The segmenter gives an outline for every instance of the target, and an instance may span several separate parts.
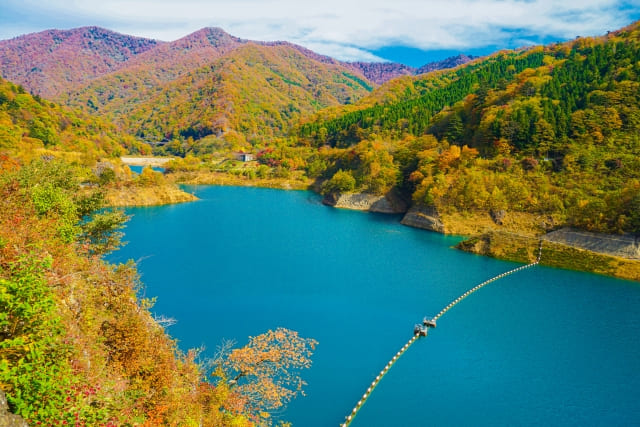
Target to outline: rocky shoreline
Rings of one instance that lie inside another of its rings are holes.
[[[593,233],[563,228],[543,234],[531,229],[522,232],[517,226],[518,222],[503,227],[504,213],[497,218],[489,214],[487,218],[465,217],[457,218],[443,217],[433,206],[415,205],[411,206],[409,201],[402,197],[396,189],[382,195],[375,195],[364,193],[329,194],[322,199],[323,204],[338,208],[390,214],[404,214],[400,224],[412,227],[445,234],[459,234],[471,236],[457,246],[461,250],[487,256],[521,262],[529,262],[534,253],[530,249],[543,240],[555,255],[556,259],[543,259],[540,264],[591,272],[640,281],[640,239],[633,236],[622,236]],[[144,188],[125,188],[118,190],[110,190],[106,197],[110,206],[149,206],[187,202],[197,200],[194,195],[187,193],[172,185]],[[279,181],[270,185],[258,185],[254,182],[221,179],[219,174],[215,174],[216,181],[208,179],[200,183],[196,175],[189,177],[192,184],[264,186],[273,188],[292,189]],[[470,220],[477,227],[462,227]]]
[[[401,221],[401,224],[413,227],[441,233],[445,233],[444,225],[439,216],[435,208],[424,206],[412,206],[405,215]]]
[[[457,248],[471,253],[520,262],[531,262],[535,257],[536,250],[541,240],[545,242],[544,246],[547,257],[543,256],[542,265],[579,270],[639,281],[640,275],[640,239],[630,235],[613,235],[588,232],[563,228],[542,234],[543,226],[536,232],[530,229],[522,232],[511,224],[504,226],[506,212],[501,212],[499,216],[493,213],[481,220],[472,216],[466,219],[442,217],[433,206],[415,205],[411,206],[396,193],[391,192],[381,196],[362,193],[331,194],[324,197],[323,203],[338,208],[396,214],[404,213],[401,223],[407,226],[445,234],[465,228],[461,226],[460,221],[474,221],[478,227],[467,239],[459,244]]]
[[[640,264],[638,260],[619,257],[583,249],[573,246],[548,240],[543,236],[539,237],[522,235],[505,231],[489,231],[458,243],[457,248],[468,252],[516,262],[528,263],[535,259],[538,249],[542,244],[542,255],[540,265],[582,271],[606,275],[629,280],[640,281]]]
[[[393,190],[384,195],[376,195],[364,193],[355,193],[329,194],[324,197],[323,204],[339,208],[391,214],[407,213],[408,203],[395,191]]]
[[[0,389],[0,427],[28,427],[27,422],[21,417],[10,412],[5,393]]]

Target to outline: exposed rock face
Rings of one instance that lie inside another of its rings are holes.
[[[27,422],[21,417],[17,415],[10,413],[9,410],[5,394],[1,389],[0,391],[0,427],[28,427]]]
[[[640,239],[630,235],[613,235],[574,230],[567,228],[563,228],[543,235],[542,239],[603,254],[630,259],[640,260]]]
[[[640,262],[636,259],[628,259],[578,247],[574,242],[566,243],[551,240],[542,235],[543,243],[540,264],[548,266],[607,275],[630,280],[640,281]],[[524,263],[534,262],[538,258],[540,237],[533,235],[529,236],[503,231],[489,231],[470,238],[459,243],[456,247],[464,251],[506,260]],[[567,229],[556,232],[554,237],[560,240],[560,236],[565,236],[573,231]],[[584,233],[575,231],[572,237]],[[602,234],[594,237],[601,238]],[[591,235],[596,233],[585,233]],[[616,238],[620,236],[609,236]]]
[[[490,212],[490,215],[493,221],[498,225],[503,225],[503,221],[506,215],[506,211],[504,210],[493,210],[493,208]]]
[[[402,220],[401,223],[408,226],[444,233],[444,225],[440,219],[438,213],[434,207],[424,206],[412,206]]]
[[[407,211],[407,203],[397,194],[393,190],[385,195],[376,195],[364,193],[356,193],[334,194],[327,195],[323,200],[324,204],[340,208],[392,214],[403,213]]]
[[[399,195],[392,191],[388,193],[377,201],[372,204],[369,211],[373,212],[388,213],[390,214],[403,213],[407,212],[408,204]]]

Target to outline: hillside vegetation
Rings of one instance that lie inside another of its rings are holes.
[[[295,332],[279,329],[251,338],[246,346],[235,349],[227,344],[210,364],[198,363],[198,351],[182,352],[164,330],[167,320],[154,318],[150,312],[154,301],[137,298],[141,284],[133,264],[109,265],[99,256],[118,247],[124,215],[118,212],[101,212],[101,192],[99,188],[82,188],[78,183],[91,179],[93,171],[56,160],[38,160],[21,166],[6,155],[0,158],[0,344],[0,388],[6,392],[11,410],[22,416],[32,425],[110,426],[123,425],[185,425],[238,426],[271,425],[270,413],[279,410],[298,393],[303,384],[298,372],[310,365],[310,356],[316,341],[299,337]]]
[[[302,115],[327,107],[353,102],[367,94],[373,87],[358,68],[286,42],[253,42],[232,36],[218,28],[205,28],[169,43],[131,37],[94,27],[65,31],[52,30],[0,42],[0,71],[5,78],[21,84],[31,92],[48,97],[79,110],[114,122],[120,130],[148,142],[175,140],[175,144],[186,145],[212,134],[218,139],[207,143],[222,147],[248,147],[265,142],[265,138],[286,135],[291,125],[298,122]]]
[[[207,138],[195,151],[263,148],[270,138],[287,136],[292,126],[305,117],[326,107],[353,103],[368,93],[376,85],[399,75],[420,73],[435,69],[457,65],[472,59],[465,56],[451,58],[416,69],[399,64],[383,63],[344,63],[287,42],[261,42],[245,40],[232,36],[218,28],[204,28],[175,41],[166,43],[123,35],[95,27],[85,27],[66,31],[50,30],[0,42],[0,71],[5,78],[21,84],[30,91],[116,123],[119,129],[147,142],[172,141],[169,153],[176,154],[190,150],[194,142]]]
[[[321,112],[311,121],[300,126],[298,133],[302,144],[319,149],[308,159],[316,159],[322,166],[319,176],[327,181],[327,191],[359,191],[382,193],[396,186],[412,197],[415,204],[434,206],[442,213],[492,215],[498,224],[509,211],[533,214],[541,230],[565,223],[588,230],[608,232],[640,232],[640,162],[640,30],[637,24],[600,38],[580,38],[571,42],[513,52],[502,52],[449,72],[437,72],[421,78],[404,77],[387,83],[356,105]]]
[[[136,106],[149,100],[161,86],[209,63],[234,50],[247,41],[233,37],[218,28],[205,28],[173,42],[160,44],[151,50],[131,59],[118,70],[98,76],[87,84],[76,84],[73,89],[59,97],[62,101],[74,107],[99,115],[123,115]]]
[[[150,153],[150,147],[125,134],[118,132],[114,126],[99,119],[60,106],[28,93],[21,87],[0,79],[0,151],[24,158],[33,156],[58,153],[81,159],[88,165],[95,163],[96,159],[103,156],[117,157],[127,152],[140,153]]]
[[[124,128],[133,130],[142,138],[168,139],[182,137],[201,138],[212,133],[228,140],[234,137],[255,142],[285,136],[292,124],[297,123],[302,115],[309,114],[323,107],[342,104],[361,97],[371,89],[367,83],[338,66],[323,66],[286,46],[276,46],[266,47],[250,44],[238,49],[233,53],[166,86],[148,102],[135,109],[122,120]]]
[[[348,69],[338,65],[321,63],[306,56],[298,50],[284,44],[269,46],[248,43],[202,67],[189,71],[172,81],[144,80],[146,75],[133,68],[100,79],[79,93],[73,95],[71,104],[97,114],[105,114],[113,118],[120,128],[148,141],[178,140],[184,143],[188,138],[198,140],[210,135],[219,138],[218,144],[241,146],[248,141],[253,144],[264,143],[267,138],[285,136],[292,125],[297,124],[302,115],[312,113],[324,107],[346,103],[360,98],[369,92],[371,85]]]
[[[147,167],[137,176],[118,157],[126,153],[148,154],[151,148],[99,119],[28,94],[22,87],[0,79],[0,388],[6,393],[10,411],[23,417],[31,425],[119,426],[124,425],[149,425],[273,426],[272,413],[279,411],[303,389],[300,372],[309,366],[315,342],[282,328],[249,338],[247,345],[237,348],[227,342],[212,360],[202,360],[197,350],[183,352],[163,328],[173,320],[151,315],[152,300],[138,298],[141,284],[134,264],[110,265],[100,257],[120,247],[121,229],[127,218],[122,211],[104,210],[106,200],[114,204],[149,204],[195,199],[168,182],[163,175]]]

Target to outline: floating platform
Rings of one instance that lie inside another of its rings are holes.
[[[436,328],[436,321],[432,319],[428,319],[425,317],[422,322],[422,323],[425,327]]]
[[[416,324],[414,327],[414,335],[425,336],[427,336],[428,330],[428,328],[427,327],[420,324]]]

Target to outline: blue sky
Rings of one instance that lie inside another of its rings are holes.
[[[236,36],[257,40],[287,40],[341,60],[396,61],[416,66],[459,53],[482,55],[500,49],[572,39],[577,36],[600,35],[640,19],[640,0],[621,1],[605,0],[369,0],[325,0],[310,2],[302,0],[103,0],[99,1],[63,0],[0,0],[0,40],[51,28],[66,29],[82,26],[97,25],[123,33],[171,41],[207,26],[217,26]]]

